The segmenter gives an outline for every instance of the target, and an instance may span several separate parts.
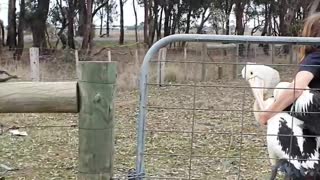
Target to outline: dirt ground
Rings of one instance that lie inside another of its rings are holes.
[[[252,113],[253,100],[250,89],[240,87],[249,87],[243,79],[232,79],[229,72],[228,65],[224,68],[226,76],[216,80],[213,65],[207,65],[207,77],[205,82],[198,82],[201,65],[188,65],[184,74],[185,66],[176,62],[167,64],[168,69],[165,81],[171,86],[159,87],[150,85],[147,120],[146,157],[145,163],[147,176],[168,179],[172,178],[189,179],[266,179],[270,171],[265,141],[265,130],[257,126]],[[15,137],[6,132],[0,135],[0,164],[5,164],[18,170],[8,173],[6,179],[76,179],[78,156],[78,114],[0,114],[1,123],[5,129],[16,126],[29,134],[25,137]],[[129,170],[135,168],[136,134],[139,93],[136,87],[144,50],[140,50],[139,65],[133,61],[134,53],[133,49],[112,50],[113,60],[119,62],[118,90],[115,105],[116,135],[114,168],[115,178],[125,179]],[[72,55],[55,55],[44,57],[41,63],[42,81],[61,81],[76,80],[74,62],[67,62],[68,58],[72,59]],[[7,70],[22,77],[19,81],[29,80],[28,62],[20,63],[7,62],[2,56],[1,64]],[[287,66],[276,67],[280,72],[283,81],[290,80],[295,70]],[[270,57],[263,55],[261,51],[256,58],[248,57],[241,58],[240,62],[249,61],[266,62]],[[180,61],[183,57],[183,51],[173,50],[168,53],[168,59]],[[198,60],[201,53],[197,49],[188,56],[188,61]],[[156,68],[151,65],[150,83],[156,82]],[[233,55],[223,57],[219,56],[217,63],[228,59],[232,62]],[[287,63],[286,58],[278,57],[276,63]],[[99,58],[106,58],[106,54],[101,54]],[[54,59],[65,59],[64,63]]]

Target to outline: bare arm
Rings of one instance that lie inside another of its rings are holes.
[[[273,111],[271,115],[270,113],[270,118],[278,112],[282,111],[287,107],[293,103],[302,93],[303,91],[308,85],[313,78],[314,76],[311,72],[305,71],[301,71],[297,73],[297,74],[294,81],[292,82],[288,88],[289,89],[284,90],[278,98],[266,111]]]

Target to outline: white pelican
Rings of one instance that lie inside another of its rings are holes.
[[[274,100],[275,99],[271,97],[266,100],[264,100],[265,95],[266,96],[272,96],[272,91],[275,86],[280,82],[280,79],[279,72],[274,69],[267,66],[261,65],[257,65],[254,63],[249,63],[241,70],[242,77],[248,81],[252,89],[255,99],[253,107],[253,113],[258,124],[259,124],[258,118],[259,116],[259,111],[261,111],[261,107],[266,108],[270,105],[271,105]],[[261,87],[265,87],[266,88],[261,88]]]
[[[296,117],[292,116],[288,113],[283,112],[279,112],[268,121],[267,130],[267,145],[270,161],[273,168],[271,179],[275,179],[278,169],[285,174],[287,178],[298,179],[320,179],[319,150],[320,138],[311,135],[315,135],[306,127],[304,122]],[[280,80],[279,75],[273,68],[262,65],[252,64],[250,63],[245,66],[242,71],[242,75],[249,83],[252,89],[255,99],[260,110],[264,110],[272,100],[276,100],[282,90],[278,89],[273,92],[274,96],[269,102],[264,100],[264,96],[265,92],[261,88],[287,87],[290,83],[286,82],[279,83]],[[297,99],[298,105],[293,105],[291,109],[296,107],[301,110],[304,110],[305,104],[303,100],[304,96],[302,96]],[[303,93],[308,93],[311,91],[307,91]],[[310,135],[307,137],[302,137],[306,135]],[[302,102],[298,102],[300,98]]]

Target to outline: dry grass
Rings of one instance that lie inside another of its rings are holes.
[[[270,168],[268,163],[264,137],[265,131],[257,128],[251,112],[237,112],[241,110],[250,110],[252,106],[252,99],[250,90],[237,89],[233,87],[248,85],[242,80],[232,80],[226,68],[225,76],[220,80],[216,80],[214,65],[207,65],[207,83],[201,83],[197,85],[212,85],[212,87],[198,87],[194,96],[194,88],[189,86],[176,87],[172,86],[160,88],[150,86],[148,105],[164,107],[159,109],[150,109],[147,115],[146,164],[147,176],[166,177],[197,178],[202,179],[238,179],[265,179],[269,174]],[[15,126],[26,127],[20,129],[28,132],[28,137],[13,137],[6,133],[0,136],[0,163],[21,169],[8,175],[7,179],[76,179],[78,152],[78,129],[74,127],[78,119],[76,114],[0,114],[1,123],[7,128]],[[125,177],[130,168],[135,168],[136,128],[139,94],[136,88],[142,57],[144,50],[140,49],[140,56],[137,63],[134,57],[134,49],[114,49],[112,54],[113,60],[118,62],[118,90],[115,102],[116,136],[115,177]],[[42,81],[75,80],[75,66],[73,62],[67,62],[61,63],[61,59],[68,59],[64,53],[59,53],[47,57],[46,61],[41,62]],[[198,81],[200,77],[201,65],[186,65],[175,63],[167,63],[166,82],[191,84]],[[13,62],[1,61],[3,68],[21,76],[21,81],[30,81],[28,63],[24,61],[19,63]],[[168,51],[168,59],[180,61],[183,56],[181,51]],[[281,74],[287,81],[293,70],[281,67]],[[195,60],[199,58],[200,53],[196,50],[189,53],[188,60]],[[207,110],[172,110],[164,109],[169,107],[186,108],[194,107]],[[153,63],[151,67],[151,82],[156,80],[156,68]],[[70,126],[66,127],[46,128],[36,126]],[[107,59],[106,54],[102,55],[96,58]],[[213,87],[217,85],[224,85],[228,88]],[[237,110],[236,112],[230,111],[216,111],[219,110]],[[267,57],[261,57],[262,62]],[[254,135],[241,135],[241,133]]]

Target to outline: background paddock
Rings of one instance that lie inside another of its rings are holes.
[[[167,46],[165,57],[156,55],[150,65],[151,69],[146,134],[146,172],[149,177],[211,179],[233,179],[239,176],[244,179],[260,178],[267,177],[270,170],[265,141],[265,131],[257,127],[251,111],[253,102],[250,89],[244,88],[249,86],[242,78],[234,77],[234,61],[245,62],[270,63],[272,59],[271,55],[266,55],[262,48],[255,44],[250,44],[250,49],[245,49],[242,56],[235,53],[236,44],[222,46],[212,43],[207,46],[203,43],[188,43],[187,49]],[[1,141],[0,150],[1,162],[18,169],[8,174],[12,179],[24,177],[28,179],[56,177],[72,179],[76,177],[78,158],[78,114],[59,114],[14,114],[0,114],[3,133],[0,136]],[[115,101],[116,138],[115,147],[114,176],[124,179],[128,174],[129,170],[135,168],[136,148],[136,133],[139,93],[137,87],[139,72],[146,49],[137,46],[124,48],[111,47],[101,51],[97,49],[97,54],[94,58],[108,60],[110,53],[112,61],[116,61],[118,65],[117,93]],[[74,52],[69,51],[56,50],[39,56],[39,63],[40,81],[71,81],[76,80],[76,66]],[[4,52],[1,58],[2,68],[21,77],[18,81],[31,81],[29,49],[25,49],[25,57],[20,61],[13,60],[9,53]],[[274,53],[274,64],[288,64],[293,63],[297,59],[290,59],[290,54],[281,54],[281,45],[278,51]],[[294,73],[296,66],[274,66],[280,72],[282,81],[289,81]],[[25,137],[13,137],[6,130],[17,126],[21,131],[26,131],[29,135]],[[159,88],[159,59],[164,65],[162,86]],[[205,67],[204,80],[202,72]],[[242,69],[239,65],[237,72]]]

